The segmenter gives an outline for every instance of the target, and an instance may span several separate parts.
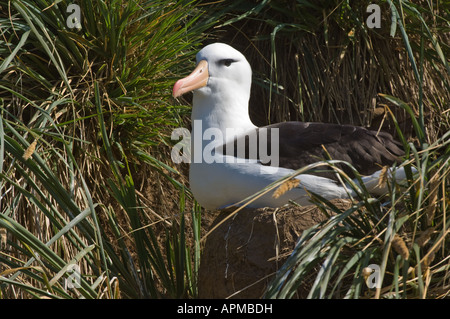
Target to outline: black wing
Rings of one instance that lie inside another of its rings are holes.
[[[391,166],[395,161],[399,162],[404,154],[400,143],[394,140],[389,133],[372,131],[362,127],[347,125],[320,123],[294,122],[285,122],[258,128],[255,131],[239,137],[232,142],[225,145],[225,153],[233,145],[234,154],[238,154],[238,145],[243,145],[244,138],[246,149],[245,154],[239,157],[255,158],[249,150],[250,141],[256,141],[249,138],[252,133],[256,133],[257,147],[257,159],[262,160],[259,142],[263,134],[267,134],[267,155],[273,154],[271,149],[278,146],[273,144],[277,140],[272,141],[273,130],[277,128],[279,137],[278,141],[279,157],[278,166],[293,169],[298,169],[307,165],[329,158],[324,149],[325,148],[331,159],[345,161],[353,165],[361,175],[369,175],[387,165]],[[336,175],[329,169],[322,168],[314,174],[335,179]],[[353,178],[354,174],[347,165],[337,165]],[[274,165],[263,161],[263,165]]]

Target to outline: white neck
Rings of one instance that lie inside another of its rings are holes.
[[[205,88],[194,92],[193,102],[192,123],[191,156],[192,161],[197,163],[206,156],[203,152],[206,146],[210,151],[212,146],[217,147],[233,139],[237,136],[257,127],[251,121],[248,112],[248,107],[249,93],[243,92],[243,90],[239,90],[233,94],[223,94],[224,92],[217,91],[212,94],[209,88]]]
[[[249,94],[241,91],[239,92],[235,92],[231,94],[216,93],[214,94],[204,94],[204,92],[194,92],[193,103],[192,120],[193,130],[195,130],[198,120],[202,120],[201,124],[202,137],[205,130],[212,128],[217,128],[225,135],[227,129],[237,129],[247,131],[256,127],[251,121],[248,112],[248,106]]]

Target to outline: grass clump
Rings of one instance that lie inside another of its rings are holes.
[[[368,1],[324,1],[319,4],[305,1],[225,1],[218,3],[202,3],[194,1],[92,0],[79,2],[81,29],[68,27],[69,1],[0,0],[0,297],[5,298],[122,298],[197,297],[196,276],[200,260],[201,208],[192,204],[183,169],[170,163],[170,133],[174,127],[187,127],[189,108],[174,104],[170,97],[173,83],[191,70],[193,57],[203,42],[218,41],[230,43],[247,56],[255,72],[250,111],[256,125],[292,120],[348,123],[392,131],[405,147],[406,185],[390,182],[390,194],[375,200],[364,189],[354,188],[359,196],[350,210],[340,211],[329,202],[313,195],[315,205],[335,213],[329,220],[304,232],[291,256],[274,277],[264,296],[270,298],[293,298],[300,286],[308,286],[310,298],[448,298],[449,284],[449,121],[449,86],[448,6],[443,2],[381,1],[381,29],[367,28]],[[368,266],[379,265],[380,288],[367,288]],[[335,165],[332,160],[319,165]]]
[[[210,24],[201,20],[202,11],[189,1],[83,1],[69,11],[70,1],[1,1],[0,28],[0,187],[1,191],[0,226],[2,233],[0,260],[0,293],[3,298],[59,298],[178,297],[195,295],[195,264],[191,264],[191,253],[183,235],[185,207],[179,193],[190,195],[183,185],[181,173],[165,163],[171,128],[183,125],[186,108],[172,104],[170,99],[172,83],[185,69],[193,51],[200,43],[201,32]],[[161,183],[178,195],[163,207],[154,189],[151,196],[143,193],[144,184],[151,188]],[[149,222],[167,226],[167,236],[156,236],[156,228],[146,227]],[[71,16],[78,9],[81,28],[70,28]],[[74,280],[78,285],[69,289],[67,284]],[[161,250],[161,240],[166,244],[166,250]]]
[[[304,233],[286,263],[276,274],[265,295],[269,298],[292,298],[300,287],[309,289],[309,298],[448,298],[449,284],[449,221],[447,211],[449,197],[449,105],[450,79],[448,35],[448,8],[442,0],[432,4],[428,2],[386,1],[380,2],[381,28],[369,28],[367,22],[369,1],[346,2],[329,0],[318,4],[307,2],[263,1],[255,5],[248,1],[239,1],[223,23],[224,28],[235,31],[230,41],[247,53],[254,69],[256,86],[251,101],[252,118],[259,124],[292,120],[347,123],[390,131],[402,142],[406,151],[404,166],[408,177],[405,186],[390,182],[390,192],[385,197],[374,199],[366,190],[355,187],[358,198],[351,209],[343,212],[324,199],[314,195],[314,203],[326,213],[326,207],[335,213],[330,219]],[[370,265],[377,265],[381,286],[372,290],[367,287],[363,272]],[[317,165],[335,165],[332,160]],[[342,179],[350,183],[350,179],[343,174]],[[302,168],[297,173],[304,172],[309,168]]]

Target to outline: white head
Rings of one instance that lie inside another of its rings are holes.
[[[215,43],[206,46],[196,54],[197,66],[193,72],[188,76],[180,80],[174,85],[173,92],[173,96],[177,97],[189,91],[194,91],[194,95],[222,95],[237,95],[249,97],[251,84],[252,73],[250,65],[244,56],[238,51],[226,44],[220,43]]]
[[[252,73],[250,65],[246,59],[241,53],[230,46],[222,43],[214,43],[203,48],[197,55],[197,66],[190,75],[176,82],[173,89],[173,96],[177,97],[187,92],[193,91],[193,102],[192,119],[193,131],[199,130],[203,132],[210,128],[216,128],[224,133],[228,129],[242,129],[246,131],[255,127],[249,118],[248,107],[252,77]],[[201,119],[201,126],[194,124]]]

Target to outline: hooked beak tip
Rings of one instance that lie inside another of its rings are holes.
[[[186,77],[177,81],[174,85],[172,95],[176,98],[190,91],[198,89],[207,85],[209,77],[208,68],[208,64],[206,60],[201,60],[198,64],[192,73]]]
[[[175,83],[172,94],[175,99],[183,94],[182,90],[183,84],[182,78]]]

